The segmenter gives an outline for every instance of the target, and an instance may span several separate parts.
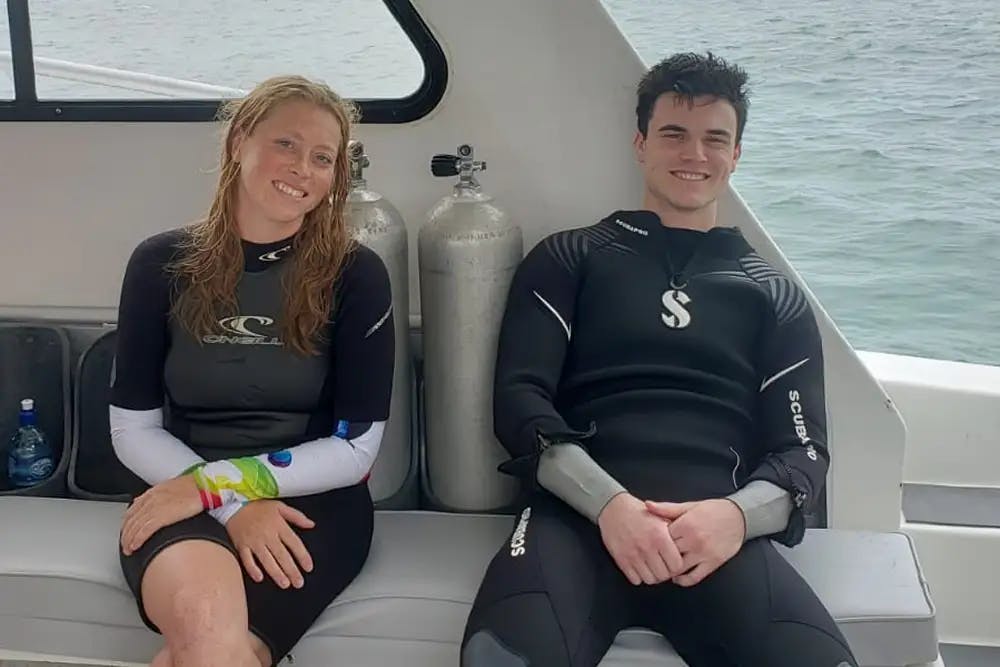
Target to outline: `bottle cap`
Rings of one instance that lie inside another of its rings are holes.
[[[33,399],[27,398],[21,401],[21,409],[24,411],[29,411],[34,409],[34,403]]]

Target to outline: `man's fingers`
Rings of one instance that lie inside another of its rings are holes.
[[[612,557],[619,568],[631,584],[637,586],[642,583],[642,579],[633,567],[627,562],[616,554],[612,553]]]
[[[315,526],[315,523],[299,510],[288,505],[282,502],[278,506],[279,514],[288,522],[302,528],[311,528]]]
[[[691,571],[676,577],[672,580],[678,585],[684,587],[690,587],[699,583],[712,572],[715,568],[706,561],[704,561],[699,564]]]
[[[671,576],[682,572],[683,558],[677,545],[668,532],[662,539],[658,549],[660,557],[666,565],[669,570]]]
[[[679,573],[679,570],[671,569],[661,554],[657,553],[653,557],[660,562],[662,567],[666,570],[666,574],[658,579],[660,583],[670,580]]]
[[[240,557],[246,571],[253,581],[260,583],[264,577],[263,573],[256,563],[252,550],[248,546],[243,546],[238,549]]]
[[[645,501],[645,506],[649,512],[664,519],[671,520],[675,520],[688,510],[693,503],[681,503],[661,502]]]
[[[709,560],[702,555],[694,552],[689,552],[683,556],[681,567],[680,565],[677,571],[678,574],[684,574],[689,572],[701,563]]]
[[[693,548],[687,522],[683,521],[678,521],[671,524],[668,529],[672,541],[682,556]]]
[[[632,566],[639,575],[641,580],[648,585],[653,585],[657,583],[657,578],[653,572],[641,556],[637,556],[633,561]]]
[[[655,578],[654,583],[659,583],[670,579],[673,574],[667,566],[664,560],[660,555],[658,550],[654,548],[641,555],[642,559]]]

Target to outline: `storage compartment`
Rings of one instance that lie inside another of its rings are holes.
[[[1,323],[0,328],[0,449],[3,458],[0,467],[0,495],[28,495],[62,497],[66,496],[66,474],[69,456],[65,456],[70,431],[69,347],[68,340],[61,328],[39,324],[17,323]],[[46,436],[52,449],[54,469],[52,475],[39,485],[23,488],[13,487],[8,477],[7,460],[11,438],[19,426],[20,401],[26,397],[34,400],[38,427]]]
[[[94,341],[81,355],[77,368],[75,392],[75,410],[68,480],[71,495],[88,499],[129,501],[134,494],[141,493],[148,486],[119,461],[112,447],[108,411],[116,341],[116,330],[109,330]]]

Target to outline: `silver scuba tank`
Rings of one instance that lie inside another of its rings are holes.
[[[418,252],[424,359],[425,489],[431,503],[450,510],[485,511],[505,507],[514,501],[520,486],[515,479],[497,472],[497,466],[509,458],[493,433],[492,391],[499,330],[512,277],[523,256],[522,232],[493,201],[493,197],[483,193],[473,174],[486,168],[485,162],[474,161],[471,145],[461,145],[457,155],[435,155],[432,160],[432,173],[438,177],[460,176],[452,194],[444,197],[433,207],[418,234]]]
[[[351,179],[351,189],[347,197],[346,219],[357,241],[374,251],[382,260],[386,267],[391,285],[395,341],[395,356],[390,415],[386,425],[380,450],[369,481],[371,494],[376,501],[388,499],[401,491],[411,469],[413,454],[411,431],[411,361],[409,339],[409,287],[407,230],[400,214],[394,206],[379,193],[369,189],[363,171],[370,163],[361,141],[351,140],[348,147]]]

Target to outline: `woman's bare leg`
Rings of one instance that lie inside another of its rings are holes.
[[[145,571],[142,581],[142,598],[146,613],[166,639],[167,658],[172,660],[171,667],[202,667],[206,665],[231,665],[235,667],[260,667],[261,663],[250,640],[245,592],[240,564],[228,549],[212,541],[193,539],[171,544],[155,556]]]

